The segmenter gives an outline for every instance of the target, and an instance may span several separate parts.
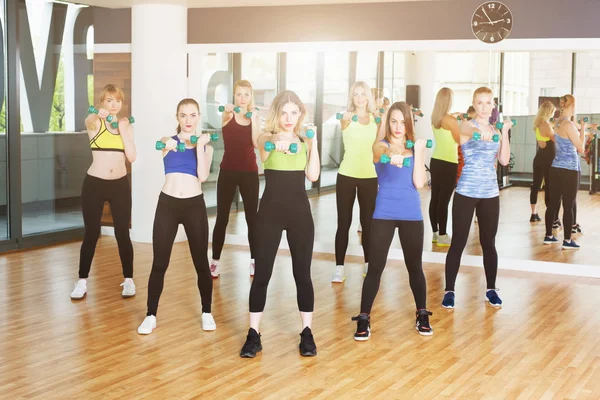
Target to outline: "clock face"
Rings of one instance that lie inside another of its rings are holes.
[[[471,26],[474,35],[480,40],[486,43],[496,43],[506,38],[511,32],[513,24],[513,19],[512,14],[509,8],[501,2],[493,1],[489,1],[479,6],[475,11],[472,17]]]

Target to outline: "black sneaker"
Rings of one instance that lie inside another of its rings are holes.
[[[359,341],[365,341],[369,339],[371,334],[370,325],[370,316],[366,314],[359,314],[358,316],[352,317],[352,321],[357,321],[357,327],[356,331],[354,335],[354,340]]]
[[[537,213],[533,214],[532,214],[530,218],[530,222],[537,222],[541,221],[541,219]]]
[[[558,229],[562,227],[562,223],[561,223],[560,219],[558,219],[553,222],[553,229]]]
[[[300,333],[301,339],[299,346],[299,349],[302,356],[308,357],[317,355],[317,350],[312,333],[310,328],[306,327],[305,326],[304,330]]]
[[[245,343],[242,348],[240,353],[240,357],[247,358],[252,358],[256,357],[256,354],[262,350],[261,339],[261,335],[256,332],[253,328],[250,328],[248,332],[247,338]]]
[[[416,322],[415,327],[417,331],[418,331],[420,335],[429,336],[433,335],[433,331],[431,327],[429,321],[429,316],[433,315],[430,311],[423,309],[416,311]]]
[[[574,224],[572,228],[572,234],[581,234],[582,232],[581,228],[579,224]]]

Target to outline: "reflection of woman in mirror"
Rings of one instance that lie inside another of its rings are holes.
[[[105,201],[110,205],[124,278],[122,297],[133,297],[136,292],[133,280],[133,248],[129,234],[132,202],[130,185],[128,180],[126,162],[134,163],[137,155],[133,134],[133,127],[127,118],[117,118],[123,104],[124,96],[122,91],[118,86],[110,84],[104,87],[100,95],[100,109],[92,109],[85,122],[88,132],[93,159],[83,183],[81,198],[81,205],[85,230],[84,237],[80,252],[79,277],[71,294],[71,299],[81,299],[87,294],[87,281],[100,232],[102,215]],[[112,126],[117,121],[117,128]]]
[[[538,150],[533,161],[533,182],[531,187],[530,198],[531,213],[530,222],[542,221],[537,212],[537,205],[538,193],[541,187],[543,179],[545,191],[544,196],[546,207],[549,207],[550,203],[551,184],[550,179],[550,168],[555,155],[554,131],[551,125],[550,120],[554,115],[556,108],[550,101],[545,101],[540,107],[534,120],[533,127],[538,145]],[[558,221],[558,209],[554,219]]]
[[[495,243],[499,220],[500,203],[496,167],[497,162],[505,166],[510,162],[510,149],[508,133],[513,124],[510,120],[505,121],[501,133],[490,122],[494,101],[492,90],[486,87],[480,87],[473,94],[474,119],[461,123],[460,142],[464,159],[464,166],[457,185],[453,201],[452,216],[452,228],[453,234],[450,248],[447,255],[445,268],[446,286],[442,306],[446,308],[455,308],[455,284],[463,251],[466,246],[474,213],[476,213],[479,230],[479,238],[483,253],[483,261],[487,284],[485,298],[492,306],[500,307],[502,302],[497,293],[495,285],[496,281],[498,259]]]
[[[379,126],[379,112],[375,110],[375,103],[371,91],[365,82],[357,81],[350,87],[347,111],[343,113],[341,120],[342,135],[344,147],[344,155],[338,171],[336,183],[336,196],[338,223],[335,241],[335,250],[336,264],[332,276],[332,282],[343,282],[345,278],[344,264],[349,238],[349,232],[352,220],[354,201],[358,198],[362,231],[361,240],[365,262],[363,276],[366,275],[369,259],[369,252],[368,247],[371,223],[377,192],[377,179],[372,158],[372,146],[376,139]]]
[[[453,93],[450,88],[441,88],[437,94],[431,118],[432,129],[434,134],[435,146],[430,162],[431,184],[431,199],[429,207],[429,213],[433,234],[432,242],[440,246],[450,246],[451,238],[447,232],[448,206],[454,190],[458,168],[458,154],[457,149],[460,138],[460,129],[457,119],[449,113],[452,105]]]
[[[259,193],[259,181],[255,150],[260,132],[260,117],[255,107],[253,91],[250,82],[241,79],[234,84],[234,104],[225,104],[222,116],[222,133],[224,145],[224,152],[217,182],[217,216],[213,232],[212,251],[213,255],[210,267],[211,273],[214,278],[218,277],[220,273],[219,262],[225,238],[226,227],[229,221],[230,210],[235,193],[238,188],[244,205],[244,211],[247,225],[250,254],[249,275],[254,276],[254,243],[256,216]]]
[[[184,227],[197,276],[197,285],[200,293],[202,305],[202,330],[211,331],[217,328],[211,312],[212,296],[212,281],[207,257],[208,243],[208,224],[206,207],[201,185],[208,178],[214,149],[208,143],[210,139],[208,134],[196,135],[196,129],[200,121],[200,108],[196,100],[187,98],[179,102],[176,116],[178,121],[177,134],[171,137],[162,137],[162,155],[165,172],[165,182],[159,197],[155,215],[153,230],[153,250],[154,258],[148,284],[147,316],[138,328],[138,334],[149,334],[157,327],[156,318],[159,300],[163,290],[165,274],[167,270],[179,224]],[[198,136],[197,144],[191,144],[191,136]]]
[[[571,120],[575,114],[575,99],[573,95],[568,94],[560,98],[560,116],[556,122],[555,135],[555,156],[550,169],[550,180],[551,184],[550,205],[546,210],[545,218],[546,232],[543,244],[551,244],[559,242],[552,233],[554,220],[562,197],[563,207],[564,239],[561,247],[568,250],[581,248],[571,237],[573,233],[580,233],[576,230],[580,227],[575,222],[574,208],[576,203],[576,197],[580,184],[581,165],[579,153],[583,153],[584,149],[586,124],[582,119],[579,123],[579,132],[576,124]]]
[[[427,180],[424,159],[425,140],[421,139],[415,140],[413,117],[410,106],[404,102],[396,102],[390,109],[386,116],[384,139],[373,145],[373,159],[375,163],[379,185],[375,210],[371,227],[369,268],[363,284],[360,315],[351,319],[357,321],[357,329],[354,335],[355,340],[360,341],[368,340],[370,336],[370,315],[373,303],[378,292],[382,274],[386,264],[389,250],[397,228],[409,276],[410,285],[416,304],[416,320],[415,327],[419,334],[428,336],[433,334],[429,321],[430,312],[426,309],[426,282],[422,267],[422,262],[424,227],[419,193],[417,189],[422,188]],[[413,148],[407,149],[406,140],[411,140],[414,144]],[[385,154],[387,162],[382,162]]]
[[[282,234],[285,229],[291,255],[293,274],[296,285],[298,306],[302,323],[300,353],[304,356],[315,356],[317,351],[311,329],[314,304],[314,293],[311,278],[311,266],[314,238],[314,225],[305,185],[305,178],[314,183],[320,175],[320,163],[317,145],[316,127],[312,126],[308,127],[314,135],[301,136],[302,123],[306,115],[306,107],[293,91],[283,91],[274,98],[266,121],[265,132],[258,138],[258,146],[263,163],[266,185],[258,213],[255,239],[256,269],[249,296],[250,325],[246,341],[241,350],[240,357],[254,358],[262,349],[259,327],[266,301],[267,289],[272,273]],[[309,140],[306,136],[313,136]]]

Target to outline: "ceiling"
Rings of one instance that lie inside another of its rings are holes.
[[[185,5],[190,8],[205,8],[228,7],[268,6],[310,5],[311,4],[317,5],[326,4],[347,4],[370,3],[404,2],[427,1],[435,1],[433,0],[73,0],[74,3],[111,8],[128,8],[136,4],[178,4]],[[450,0],[434,0],[437,1],[452,1]]]

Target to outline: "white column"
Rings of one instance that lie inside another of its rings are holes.
[[[406,85],[420,85],[420,108],[424,115],[422,118],[417,117],[417,122],[415,125],[416,138],[433,139],[433,133],[431,127],[431,116],[437,92],[436,81],[436,59],[435,52],[407,52],[405,59],[405,79]],[[426,150],[426,164],[429,164],[431,154],[431,150]]]
[[[137,149],[137,159],[132,165],[132,223],[131,236],[133,241],[149,243],[152,241],[152,228],[158,197],[164,182],[164,168],[160,151],[155,151],[154,144],[160,137],[173,135],[177,124],[175,116],[177,103],[187,96],[186,59],[187,35],[187,9],[184,5],[140,4],[132,6],[132,114],[135,118],[135,141]],[[176,241],[186,240],[181,226]]]

